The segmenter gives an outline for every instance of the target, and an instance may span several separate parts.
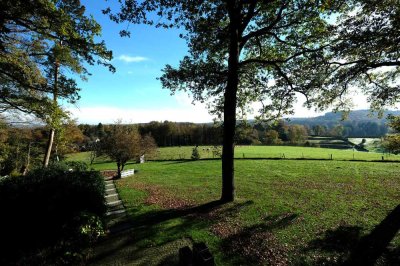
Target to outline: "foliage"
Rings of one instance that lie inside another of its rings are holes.
[[[385,135],[388,131],[388,127],[386,124],[386,119],[379,119],[375,117],[368,116],[369,112],[368,110],[351,111],[347,120],[341,121],[341,113],[327,113],[322,116],[311,118],[291,118],[289,121],[281,120],[275,123],[259,123],[255,121],[248,121],[246,128],[243,123],[238,123],[235,141],[237,145],[254,144],[258,142],[265,143],[265,133],[269,130],[274,130],[279,133],[279,137],[284,143],[289,141],[288,134],[289,125],[301,125],[307,128],[311,128],[309,135],[325,136],[329,136],[335,126],[339,125],[343,126],[342,137],[380,137]],[[171,121],[157,122],[153,122],[137,125],[142,138],[147,134],[151,134],[159,147],[174,146],[193,146],[198,145],[203,146],[210,145],[210,146],[222,144],[221,136],[222,132],[222,128],[216,124],[202,124],[169,122]],[[94,156],[96,153],[96,140],[104,138],[111,129],[113,125],[99,125],[94,125],[80,124],[79,128],[85,136],[84,146],[83,150],[92,150]]]
[[[383,143],[383,147],[388,151],[394,154],[399,154],[400,152],[400,134],[395,134],[397,135],[389,135],[385,137]]]
[[[333,27],[331,36],[332,42],[325,50],[325,55],[316,60],[316,67],[327,70],[314,85],[322,88],[311,97],[310,101],[325,107],[336,100],[336,104],[340,109],[349,110],[351,102],[353,88],[358,88],[368,96],[368,100],[371,104],[371,109],[381,110],[385,107],[394,106],[400,99],[398,78],[400,77],[400,46],[399,41],[400,33],[399,18],[400,6],[398,0],[376,0],[360,1],[345,1],[350,4],[346,12],[341,14]],[[297,74],[301,76],[307,73],[298,68]]]
[[[223,153],[222,200],[231,202],[234,198],[234,187],[233,183],[234,169],[233,161],[236,118],[237,113],[245,117],[251,102],[261,101],[262,105],[260,111],[262,118],[271,118],[292,112],[293,104],[296,99],[296,93],[309,94],[309,79],[292,79],[292,65],[301,65],[303,71],[318,72],[318,68],[308,64],[325,43],[329,35],[328,24],[324,17],[337,10],[332,1],[263,1],[259,0],[245,1],[241,0],[227,1],[141,1],[128,0],[123,2],[119,14],[111,14],[111,18],[118,22],[127,21],[134,23],[144,23],[167,27],[180,26],[186,30],[182,37],[188,42],[189,54],[182,59],[178,68],[168,65],[164,69],[164,75],[160,78],[163,87],[175,92],[180,90],[191,93],[195,101],[208,102],[212,113],[217,114],[224,122]],[[162,18],[156,20],[153,15]]]
[[[384,140],[383,145],[388,151],[393,153],[396,154],[400,153],[400,116],[398,116],[388,115],[389,125],[393,130],[395,134],[393,134],[385,136]]]
[[[140,153],[141,155],[145,155],[147,159],[151,159],[155,158],[158,146],[157,145],[153,137],[149,134],[146,135],[142,137],[141,136],[140,149],[141,149]]]
[[[0,183],[0,207],[7,215],[7,219],[0,219],[1,241],[1,247],[3,251],[0,261],[9,263],[13,261],[18,264],[18,261],[28,260],[30,265],[40,260],[40,264],[58,264],[59,260],[76,260],[75,255],[69,258],[71,254],[83,255],[83,251],[102,231],[101,219],[105,213],[106,207],[104,199],[105,193],[104,178],[97,172],[80,171],[84,167],[79,163],[75,163],[74,171],[70,171],[71,163],[68,165],[53,165],[48,168],[35,170],[24,176],[2,179]]]
[[[80,146],[84,143],[85,137],[82,132],[77,125],[75,121],[69,119],[64,123],[62,124],[57,131],[55,139],[55,146],[56,156],[64,157],[68,153],[79,151]]]
[[[121,173],[124,169],[126,163],[130,160],[134,159],[138,159],[140,155],[140,143],[141,139],[136,127],[127,127],[118,123],[114,125],[112,130],[107,136],[101,143],[101,151],[111,159],[116,162],[118,170],[118,177],[121,178]]]
[[[123,125],[119,122],[112,126],[111,132],[108,132],[106,137],[100,142],[101,148],[101,153],[106,155],[114,161],[117,163],[118,176],[119,179],[123,170],[126,164],[130,160],[139,161],[140,155],[148,155],[150,158],[155,155],[156,150],[157,146],[154,140],[151,135],[147,135],[142,138],[138,131],[137,127],[127,125]]]
[[[288,137],[290,142],[293,143],[304,143],[307,139],[308,135],[307,131],[305,127],[300,125],[290,125],[288,131]]]
[[[221,144],[221,137],[222,131],[221,127],[215,124],[203,124],[187,123],[166,121],[162,122],[152,121],[150,122],[136,125],[142,137],[149,135],[153,137],[158,147],[173,146],[182,146],[205,145],[210,145]],[[102,125],[101,122],[98,126],[94,125],[82,124],[78,126],[85,136],[88,137],[89,144],[90,144],[98,139],[102,139],[106,137],[107,133],[111,131],[113,125]]]
[[[19,175],[24,174],[30,169],[35,167],[40,164],[40,157],[43,148],[42,135],[39,129],[35,128],[19,128],[8,126],[4,124],[0,130],[1,137],[0,142],[0,175]]]
[[[60,131],[69,114],[59,106],[58,100],[63,99],[74,104],[79,98],[79,88],[74,78],[70,78],[71,74],[79,75],[82,79],[86,79],[88,72],[85,66],[97,63],[106,66],[113,72],[114,69],[107,60],[112,60],[112,53],[106,49],[104,42],[98,42],[94,39],[101,34],[101,27],[93,18],[85,15],[85,7],[81,5],[80,1],[72,0],[53,0],[13,1],[2,1],[0,28],[0,111],[16,110],[33,114],[45,122],[50,128],[50,134],[42,166],[47,167],[50,160],[55,131]]]
[[[222,150],[221,146],[214,145],[212,148],[213,159],[214,158],[221,158],[222,156]]]
[[[388,115],[389,124],[388,122],[388,124],[394,131],[395,132],[399,133],[400,131],[400,116]]]
[[[343,135],[344,127],[344,126],[339,124],[337,125],[336,125],[330,130],[329,135],[332,136],[337,137],[341,137]]]
[[[191,159],[194,160],[199,160],[201,158],[200,155],[199,150],[198,152],[198,148],[197,146],[193,148],[192,151]]]
[[[244,121],[237,124],[235,132],[236,132],[235,137],[235,144],[239,145],[243,145],[260,144],[259,137],[259,132],[255,129],[252,126],[252,125]]]
[[[314,125],[312,128],[314,135],[318,136],[322,136],[326,135],[326,130],[327,132],[326,126],[318,125]]]
[[[84,14],[85,8],[77,1],[63,0],[59,1],[51,0],[40,1],[36,0],[27,2],[22,0],[12,1],[2,1],[0,32],[0,71],[1,89],[0,106],[2,110],[15,109],[27,112],[31,112],[43,118],[54,105],[47,97],[47,93],[54,93],[54,74],[58,67],[57,89],[56,93],[58,97],[74,102],[79,98],[78,93],[79,89],[74,79],[68,77],[61,71],[64,68],[83,77],[88,74],[85,64],[90,65],[97,63],[104,65],[114,70],[112,66],[106,61],[112,58],[111,52],[106,49],[104,42],[98,42],[94,39],[100,35],[100,25],[92,18]]]
[[[270,129],[265,132],[264,143],[268,145],[275,144],[281,144],[282,142],[281,138],[280,140],[279,138],[279,134],[276,130]]]

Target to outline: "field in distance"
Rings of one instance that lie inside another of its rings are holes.
[[[339,149],[318,148],[314,147],[288,146],[236,146],[235,151],[235,158],[240,159],[260,159],[264,158],[269,159],[314,159],[327,160],[332,158],[334,160],[355,160],[378,161],[384,160],[389,161],[400,161],[400,155],[395,155],[387,153],[367,152],[362,152],[350,149],[345,150]],[[183,146],[179,147],[163,147],[159,148],[156,155],[152,158],[146,158],[152,160],[187,160],[191,158],[193,146]],[[115,169],[115,163],[111,162],[108,158],[102,157],[98,157],[92,166],[96,170]],[[220,157],[213,152],[214,148],[213,146],[199,146],[198,149],[201,159],[217,159]],[[89,164],[90,160],[90,152],[83,152],[68,155],[68,160],[72,160],[83,161]],[[221,151],[221,147],[219,147],[219,151]]]

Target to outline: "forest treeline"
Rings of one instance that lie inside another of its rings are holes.
[[[82,124],[77,124],[71,121],[60,129],[54,142],[52,161],[62,160],[67,153],[92,150],[96,142],[104,140],[116,126],[136,128],[142,137],[149,135],[154,138],[157,147],[179,146],[222,145],[222,125],[209,123],[203,124],[170,122],[170,121],[159,122],[155,121],[144,124],[125,125],[119,124],[104,124],[100,123],[96,125]],[[352,137],[382,137],[390,130],[385,122],[373,121],[344,121],[322,120],[316,119],[307,121],[319,121],[320,124],[305,123],[301,120],[295,119],[291,121],[281,120],[274,123],[264,124],[242,121],[238,123],[234,142],[239,145],[307,145],[307,139],[311,136],[337,137],[341,138]],[[5,175],[13,172],[24,173],[27,169],[40,164],[44,153],[49,132],[46,127],[15,127],[0,119],[0,175]]]
[[[241,145],[251,145],[293,143],[304,142],[308,136],[351,137],[381,137],[389,132],[389,128],[386,123],[379,121],[336,121],[332,120],[318,121],[321,123],[304,123],[304,120],[294,120],[290,121],[280,120],[276,122],[267,124],[257,123],[253,121],[248,122],[242,121],[238,123],[235,138],[235,143]],[[150,134],[155,140],[159,147],[175,146],[214,145],[220,145],[222,142],[222,125],[209,123],[204,124],[184,123],[166,121],[162,122],[153,121],[145,124],[137,124],[138,129],[142,136]],[[81,124],[78,126],[85,137],[92,141],[104,137],[113,125],[104,125],[100,123],[96,125]]]

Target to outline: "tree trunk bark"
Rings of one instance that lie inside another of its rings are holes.
[[[230,19],[229,28],[230,41],[229,48],[228,71],[228,77],[227,84],[224,95],[224,114],[223,137],[222,171],[222,190],[221,201],[226,202],[230,202],[234,200],[234,194],[235,190],[234,183],[234,141],[236,122],[236,115],[237,93],[239,80],[238,76],[239,64],[239,52],[240,54],[239,41],[240,13],[237,2],[238,1],[227,1],[228,10]]]
[[[117,162],[117,178],[120,179],[121,177],[121,170],[122,172],[121,167],[121,163]]]
[[[46,153],[44,158],[43,165],[44,168],[47,168],[49,163],[51,152],[54,140],[55,131],[55,127],[50,130],[50,134],[49,139],[47,145]],[[56,60],[55,65],[54,81],[53,94],[53,103],[57,108],[58,89],[58,78],[59,64]]]
[[[43,165],[44,168],[47,168],[49,163],[52,147],[54,141],[55,129],[51,129],[47,145],[46,153],[44,158]]]
[[[22,174],[24,176],[28,173],[30,164],[30,155],[32,142],[29,142],[28,149],[27,158],[25,168]]]

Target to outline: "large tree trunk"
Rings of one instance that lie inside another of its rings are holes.
[[[234,201],[234,141],[236,122],[236,112],[237,94],[239,78],[238,76],[239,60],[239,36],[240,16],[240,12],[237,5],[237,1],[229,1],[227,2],[230,20],[229,28],[230,40],[228,66],[228,80],[224,95],[224,114],[223,137],[222,171],[222,190],[221,201],[226,202]]]
[[[117,162],[117,179],[121,179],[121,174],[122,170],[121,167],[121,163],[119,162]]]
[[[49,138],[48,140],[46,152],[43,163],[43,167],[46,168],[48,166],[50,158],[52,147],[54,141],[55,129],[51,129],[50,132]]]

